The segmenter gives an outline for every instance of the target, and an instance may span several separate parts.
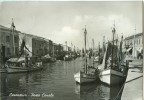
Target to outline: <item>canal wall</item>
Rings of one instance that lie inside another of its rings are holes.
[[[143,83],[142,85],[143,75],[142,69],[143,70],[142,64],[142,60],[133,60],[133,61],[129,63],[129,68],[127,77],[124,87],[122,95],[121,100],[142,100],[142,95],[143,97],[142,93],[143,89],[142,91]]]

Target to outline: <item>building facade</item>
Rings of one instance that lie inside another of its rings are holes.
[[[41,38],[37,37],[34,37],[32,40],[32,55],[35,56],[42,56],[46,55],[48,51],[46,47],[46,45],[47,45],[45,40]]]
[[[126,51],[127,54],[132,56],[133,58],[137,58],[138,59],[142,57],[143,53],[143,33],[138,33],[138,34],[127,37],[124,39],[123,46],[125,47]]]
[[[8,58],[11,57],[17,57],[19,53],[19,35],[20,31],[14,30],[13,32],[11,28],[8,28],[4,26],[0,25],[0,50],[1,54],[0,52],[1,61],[2,61],[2,57]]]

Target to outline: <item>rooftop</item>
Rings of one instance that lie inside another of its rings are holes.
[[[1,25],[0,24],[0,29],[10,30],[12,29]],[[16,30],[16,32],[21,32],[17,30]]]
[[[124,40],[134,39],[132,38],[134,38],[134,35],[132,35],[130,36],[125,38]],[[142,36],[143,34],[144,33],[139,33],[135,35],[135,37]]]

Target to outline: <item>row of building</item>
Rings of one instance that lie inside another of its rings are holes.
[[[132,35],[128,37],[125,38],[123,42],[123,47],[125,48],[127,55],[131,56],[133,58],[139,59],[143,58],[143,33],[137,33],[139,34]]]
[[[23,33],[15,29],[14,23],[12,23],[12,27],[10,28],[8,28],[4,26],[0,25],[0,62],[2,62],[2,57],[8,58],[12,57],[16,57],[18,56],[20,52],[20,48],[23,40],[25,41],[25,46],[26,44],[27,49],[24,50],[24,53],[29,55],[30,56],[43,56],[49,54],[51,56],[55,56],[60,54],[64,52],[72,51],[72,48],[69,46],[61,44],[57,44],[55,43],[51,40],[47,39],[37,36],[25,33]]]
[[[23,51],[28,54],[30,56],[43,56],[49,54],[51,56],[55,56],[67,51],[72,51],[72,48],[66,45],[58,44],[55,43],[51,40],[47,39],[37,36],[25,33],[23,33],[15,29],[14,23],[12,22],[11,28],[8,28],[4,26],[0,25],[0,62],[2,61],[2,57],[8,58],[13,57],[17,57],[19,54],[20,48],[23,40],[25,40],[25,44],[28,49]],[[133,57],[134,58],[140,58],[138,57],[142,56],[143,48],[143,33],[139,33],[125,38],[123,41],[123,46],[125,49],[127,54]]]

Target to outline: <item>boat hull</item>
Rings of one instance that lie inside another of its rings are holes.
[[[100,78],[101,82],[105,83],[109,85],[114,85],[123,83],[125,78],[125,75],[121,72],[115,70],[109,69],[108,69],[101,71],[100,76]]]
[[[96,76],[94,75],[87,74],[83,72],[79,72],[75,74],[74,77],[75,81],[80,84],[85,83],[92,82],[96,80]]]
[[[7,73],[15,73],[28,72],[34,71],[44,68],[42,66],[42,62],[38,62],[40,63],[35,63],[37,64],[33,66],[23,67],[18,67],[12,66],[8,66],[7,71]]]

